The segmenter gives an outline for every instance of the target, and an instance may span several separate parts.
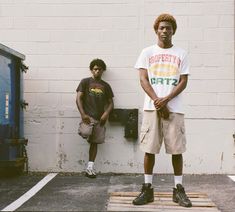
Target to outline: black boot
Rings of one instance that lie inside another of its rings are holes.
[[[152,187],[151,189],[151,185],[150,183],[146,183],[142,185],[141,193],[134,199],[132,203],[135,205],[143,205],[154,201],[154,192]]]
[[[173,201],[177,203],[181,206],[186,207],[192,207],[192,203],[191,202],[187,196],[185,192],[184,188],[181,184],[177,184],[176,187],[178,188],[173,188]]]

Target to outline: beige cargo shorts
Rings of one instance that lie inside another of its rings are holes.
[[[156,109],[153,111],[143,111],[143,118],[140,135],[140,149],[145,152],[152,154],[158,154],[160,151],[163,141],[164,141],[166,153],[175,155],[176,154],[183,154],[186,150],[186,139],[185,135],[184,116],[183,114],[175,113],[170,113],[169,119],[165,119],[158,117]]]
[[[100,144],[105,142],[105,137],[106,127],[100,125],[99,121],[96,120],[91,118],[91,123],[89,124],[87,124],[82,121],[79,123],[78,134],[85,139],[90,143],[95,143]]]

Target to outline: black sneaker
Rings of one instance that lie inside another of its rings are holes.
[[[152,187],[151,189],[151,185],[150,183],[146,183],[142,185],[141,193],[134,199],[132,203],[135,205],[143,205],[154,201],[154,192]]]
[[[180,206],[187,207],[192,207],[192,203],[191,202],[187,196],[185,192],[184,188],[181,184],[177,184],[176,187],[178,188],[173,188],[173,202],[175,202],[179,204]]]

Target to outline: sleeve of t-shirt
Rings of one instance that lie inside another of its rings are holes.
[[[107,98],[109,99],[114,97],[114,95],[111,87],[107,82],[106,86],[107,94]]]
[[[86,79],[82,79],[78,86],[76,90],[76,92],[80,91],[81,92],[85,92]]]
[[[189,65],[189,61],[188,54],[185,52],[183,56],[183,57],[180,67],[180,74],[183,75],[188,75],[189,74],[189,70],[190,66]]]
[[[139,56],[134,67],[136,69],[141,69],[139,68],[148,69],[148,64],[146,54],[144,50],[143,49]]]

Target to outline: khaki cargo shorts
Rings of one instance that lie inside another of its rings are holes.
[[[95,120],[96,119],[91,118],[91,123],[89,124],[85,124],[87,123],[81,122],[79,123],[78,134],[88,141],[90,143],[95,143],[100,144],[105,142],[105,137],[106,127],[100,125],[99,121]]]
[[[170,113],[169,119],[166,120],[158,117],[156,109],[155,111],[143,111],[143,118],[140,135],[140,149],[145,152],[153,154],[157,154],[160,152],[161,146],[164,140],[166,153],[171,154],[181,154],[186,151],[186,139],[185,135],[184,116],[183,114],[174,113]]]

